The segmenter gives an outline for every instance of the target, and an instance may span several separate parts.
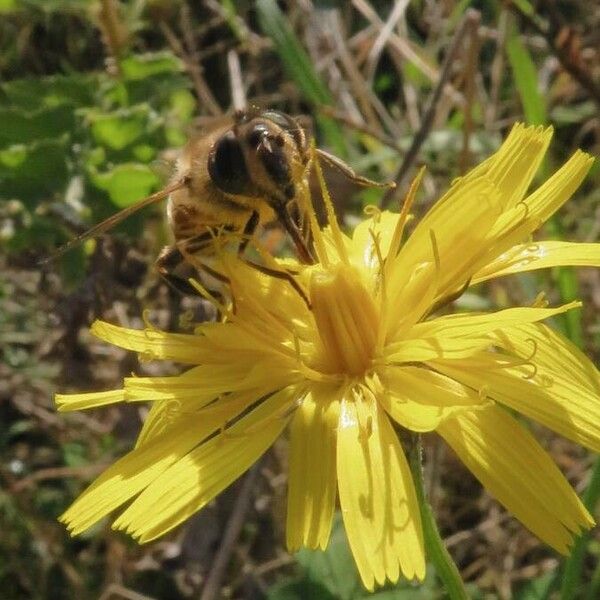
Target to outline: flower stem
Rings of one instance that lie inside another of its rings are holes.
[[[414,482],[422,519],[426,552],[435,567],[437,573],[445,586],[445,590],[450,600],[468,600],[468,595],[466,591],[459,572],[444,544],[439,533],[431,507],[426,499],[424,486],[422,462],[422,450],[421,437],[418,433],[412,436],[412,443],[409,455],[409,462]]]
[[[560,596],[561,600],[570,600],[576,597],[582,591],[581,584],[581,577],[583,564],[591,537],[590,533],[586,532],[579,537],[575,543],[569,557],[566,561],[561,576],[561,589]],[[600,459],[597,459],[593,467],[591,478],[583,498],[583,502],[587,509],[593,514],[596,505],[600,497]]]

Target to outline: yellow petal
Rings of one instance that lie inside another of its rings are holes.
[[[498,151],[489,158],[452,185],[459,186],[474,178],[484,177],[494,183],[500,193],[500,200],[504,209],[516,206],[521,201],[532,181],[542,161],[552,137],[553,131],[552,126],[547,128],[527,126],[517,122],[513,127]]]
[[[99,338],[110,343],[125,349],[139,352],[149,359],[162,360],[171,360],[188,364],[197,364],[202,362],[211,355],[210,349],[206,349],[203,337],[199,335],[179,334],[167,333],[151,329],[139,330],[124,328],[101,321],[94,321],[90,331]]]
[[[163,434],[154,439],[152,444],[142,446],[126,455],[111,466],[90,486],[83,492],[59,519],[68,526],[72,535],[76,535],[89,527],[138,493],[158,477],[161,473],[198,443],[207,434],[207,430],[214,430],[222,424],[222,417],[204,420],[197,426],[191,426],[187,415],[174,424]]]
[[[539,325],[531,325],[510,328],[495,337],[497,344],[523,358],[519,363],[496,352],[481,353],[463,361],[434,361],[434,368],[476,389],[482,387],[489,397],[514,409],[568,438],[596,451],[600,451],[600,375],[590,361],[568,341],[546,327]]]
[[[587,174],[594,160],[590,155],[578,150],[571,157],[568,161],[536,190],[521,202],[505,212],[494,225],[490,239],[497,240],[490,247],[478,265],[477,272],[513,246],[523,242],[530,234],[536,230],[560,208],[575,192]]]
[[[225,364],[209,364],[196,367],[179,376],[161,377],[131,377],[124,380],[127,401],[176,400],[190,404],[196,408],[223,394],[234,392],[240,392],[264,387],[269,390],[280,389],[290,383],[293,378],[288,369],[282,369],[275,360],[270,361],[257,357],[256,361],[236,362]]]
[[[422,432],[435,430],[441,421],[461,411],[474,409],[488,403],[476,392],[450,378],[425,368],[405,366],[396,368],[387,368],[382,376],[383,392],[377,396],[380,403],[395,421],[407,429]]]
[[[289,461],[288,501],[286,530],[288,550],[295,551],[302,546],[325,549],[329,541],[335,505],[337,487],[336,482],[336,433],[339,416],[339,402],[336,398],[340,391],[333,389],[323,389],[307,395],[297,409],[292,422]]]
[[[64,412],[69,411],[87,409],[125,401],[125,390],[115,390],[89,393],[67,394],[55,394],[55,401],[58,411]]]
[[[548,455],[535,440],[533,436],[504,411],[496,407],[491,406],[485,409],[470,413],[462,413],[441,423],[438,431],[488,491],[537,536],[562,554],[567,553],[573,541],[573,535],[593,525],[593,520],[564,477]]]
[[[401,572],[408,579],[423,579],[425,572],[424,550],[420,515],[410,471],[397,437],[385,415],[371,398],[364,397],[356,400],[345,398],[342,402],[337,447],[338,488],[342,513],[349,543],[365,587],[372,591],[376,582],[381,585],[387,579],[396,582]]]
[[[114,523],[114,529],[124,529],[143,544],[162,535],[179,524],[204,506],[252,465],[268,448],[286,425],[289,419],[286,412],[298,395],[296,388],[289,388],[273,395],[237,421],[223,432],[215,436],[175,461],[157,477],[148,486]]]
[[[420,222],[395,259],[389,272],[388,291],[391,306],[410,306],[414,304],[406,295],[405,285],[408,278],[420,264],[431,263],[431,277],[436,277],[436,294],[442,294],[449,289],[467,281],[472,273],[476,260],[486,247],[486,241],[495,222],[502,212],[497,189],[486,179],[474,179],[460,186],[453,186],[446,195],[442,197]],[[400,317],[403,311],[398,311]]]
[[[164,432],[175,423],[186,418],[190,422],[199,419],[206,423],[207,428],[216,421],[218,425],[212,429],[223,428],[226,423],[236,418],[242,412],[255,403],[257,398],[265,397],[275,391],[273,388],[260,388],[247,391],[229,394],[217,399],[213,395],[209,407],[207,400],[200,393],[197,399],[188,399],[184,402],[178,399],[159,400],[154,402],[146,418],[136,443],[136,448],[146,444]]]
[[[577,266],[600,267],[600,244],[592,243],[574,243],[555,241],[541,241],[517,245],[512,248],[488,264],[474,275],[471,283],[474,284],[494,278],[516,273],[526,272],[545,268],[561,266]]]
[[[417,324],[410,329],[400,341],[388,343],[385,349],[385,359],[388,364],[399,364],[405,362],[417,362],[444,358],[455,359],[467,357],[490,345],[489,334],[515,324],[539,321],[581,306],[580,302],[573,302],[556,308],[544,308],[518,307],[485,314],[459,314],[444,316]]]
[[[375,244],[379,245],[379,251],[382,257],[386,257],[391,243],[398,220],[399,214],[386,211],[375,214],[372,218],[361,221],[354,230],[352,237],[350,259],[355,265],[370,268],[379,269],[381,265],[379,264],[378,253]]]

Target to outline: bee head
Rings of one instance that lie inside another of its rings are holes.
[[[287,202],[295,196],[295,183],[299,177],[303,176],[307,160],[306,137],[304,131],[292,117],[276,111],[265,111],[254,115],[243,113],[236,115],[236,121],[232,128],[226,131],[214,144],[208,158],[208,170],[213,183],[222,191],[228,194],[254,197],[263,196],[268,200],[276,202]]]

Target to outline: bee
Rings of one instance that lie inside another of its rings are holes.
[[[181,152],[172,181],[163,189],[122,210],[73,239],[55,252],[51,259],[58,257],[85,240],[102,234],[142,208],[168,198],[167,215],[175,242],[162,250],[156,262],[158,273],[183,294],[190,291],[187,278],[177,275],[178,266],[185,262],[186,255],[203,256],[211,251],[215,235],[223,229],[239,236],[238,253],[242,255],[258,226],[277,220],[290,237],[299,260],[307,265],[313,262],[311,250],[301,230],[298,208],[298,198],[303,189],[307,190],[312,152],[309,133],[298,119],[279,111],[251,109],[237,112],[200,135],[191,139]],[[316,156],[358,185],[365,186],[388,187],[387,183],[378,183],[358,175],[342,160],[320,149],[316,149]]]

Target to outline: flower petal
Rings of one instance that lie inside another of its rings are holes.
[[[87,409],[125,401],[125,389],[87,393],[69,394],[55,394],[55,401],[58,411],[62,412]]]
[[[400,214],[387,211],[381,211],[370,218],[362,221],[356,226],[353,233],[349,257],[352,262],[358,266],[370,268],[379,268],[378,252],[375,246],[375,239],[379,247],[379,251],[382,257],[386,258]]]
[[[172,529],[204,506],[252,465],[270,446],[286,425],[289,419],[284,413],[298,396],[297,388],[288,388],[271,396],[228,428],[183,456],[178,456],[167,469],[162,471],[114,523],[114,529],[124,529],[143,543],[150,541]]]
[[[377,396],[380,403],[394,420],[407,429],[422,432],[435,430],[441,422],[460,411],[469,410],[488,404],[478,393],[450,378],[425,368],[406,366],[386,369],[382,379],[384,386],[383,392]]]
[[[68,510],[59,519],[66,523],[74,535],[84,530],[148,486],[169,467],[214,432],[223,427],[259,398],[267,394],[268,390],[255,390],[244,394],[233,394],[216,402],[210,406],[194,412],[186,411],[183,405],[169,401],[161,401],[150,411],[135,448],[111,466],[90,486],[82,493]]]
[[[67,525],[73,536],[80,533],[137,494],[154,480],[172,464],[183,456],[210,432],[219,427],[223,421],[222,415],[214,415],[202,420],[198,427],[190,426],[190,417],[186,414],[161,435],[155,438],[152,444],[145,445],[130,452],[111,466],[82,493],[59,519]]]
[[[390,306],[413,306],[416,299],[407,297],[406,280],[420,265],[427,264],[431,279],[436,278],[436,294],[441,295],[468,280],[472,274],[475,264],[485,245],[494,224],[501,214],[501,207],[497,189],[486,179],[474,179],[461,186],[453,186],[445,196],[441,198],[417,226],[398,254],[389,270],[389,279],[387,283]],[[400,319],[403,312],[398,310]]]
[[[521,243],[555,213],[575,192],[587,174],[594,160],[590,155],[578,150],[572,155],[568,161],[536,190],[521,202],[505,212],[494,225],[489,237],[493,242],[480,260],[476,271],[480,270],[514,245]]]
[[[455,359],[467,357],[490,345],[490,333],[517,324],[539,321],[581,306],[578,301],[554,308],[517,307],[491,313],[475,314],[457,314],[445,316],[416,324],[406,333],[400,341],[388,343],[385,350],[385,357],[387,364],[399,364],[405,362],[417,362],[431,360],[438,358]]]
[[[336,433],[340,409],[339,400],[334,399],[339,390],[317,390],[307,395],[297,409],[292,422],[289,461],[289,474],[286,534],[288,550],[295,551],[302,546],[325,549],[329,541],[335,505],[337,487],[336,480]]]
[[[372,398],[364,397],[353,400],[346,397],[342,402],[337,447],[338,486],[341,508],[350,546],[364,585],[371,591],[376,583],[382,584],[388,579],[393,582],[397,581],[401,570],[403,575],[409,579],[423,579],[425,572],[424,550],[420,516],[414,488],[408,465],[398,440],[387,418]]]
[[[561,266],[581,266],[600,267],[600,244],[594,243],[574,243],[555,241],[541,241],[517,245],[513,247],[488,264],[475,274],[471,281],[472,285],[494,278],[516,273],[526,272],[545,268]]]
[[[127,401],[177,400],[189,404],[193,409],[198,408],[223,394],[265,388],[269,391],[286,387],[293,378],[289,369],[283,369],[276,360],[266,360],[256,356],[254,361],[219,364],[206,364],[190,369],[181,375],[161,377],[135,377],[125,378],[124,383]]]
[[[168,333],[152,329],[136,330],[113,325],[103,321],[95,321],[91,328],[91,333],[103,340],[122,348],[138,352],[142,354],[149,359],[156,360],[171,360],[187,364],[197,364],[210,357],[212,349],[207,348],[203,337],[199,335],[180,334]]]
[[[516,123],[498,151],[485,161],[473,169],[464,177],[452,185],[464,185],[465,182],[475,178],[484,177],[494,183],[500,193],[500,199],[504,209],[516,206],[522,199],[530,185],[542,161],[551,140],[553,133],[552,127],[542,127],[526,126],[521,123]]]
[[[504,411],[496,407],[490,406],[483,410],[470,413],[462,413],[441,423],[438,431],[488,491],[537,536],[562,554],[567,553],[573,541],[573,535],[592,526],[594,521],[550,457],[535,440],[533,436]]]
[[[595,451],[600,451],[600,376],[591,362],[569,342],[548,328],[540,325],[530,325],[510,328],[495,336],[498,345],[503,347],[524,359],[517,362],[496,352],[483,352],[468,359],[457,361],[436,361],[431,364],[438,370],[475,389],[482,388],[486,395],[533,419],[566,437]]]

